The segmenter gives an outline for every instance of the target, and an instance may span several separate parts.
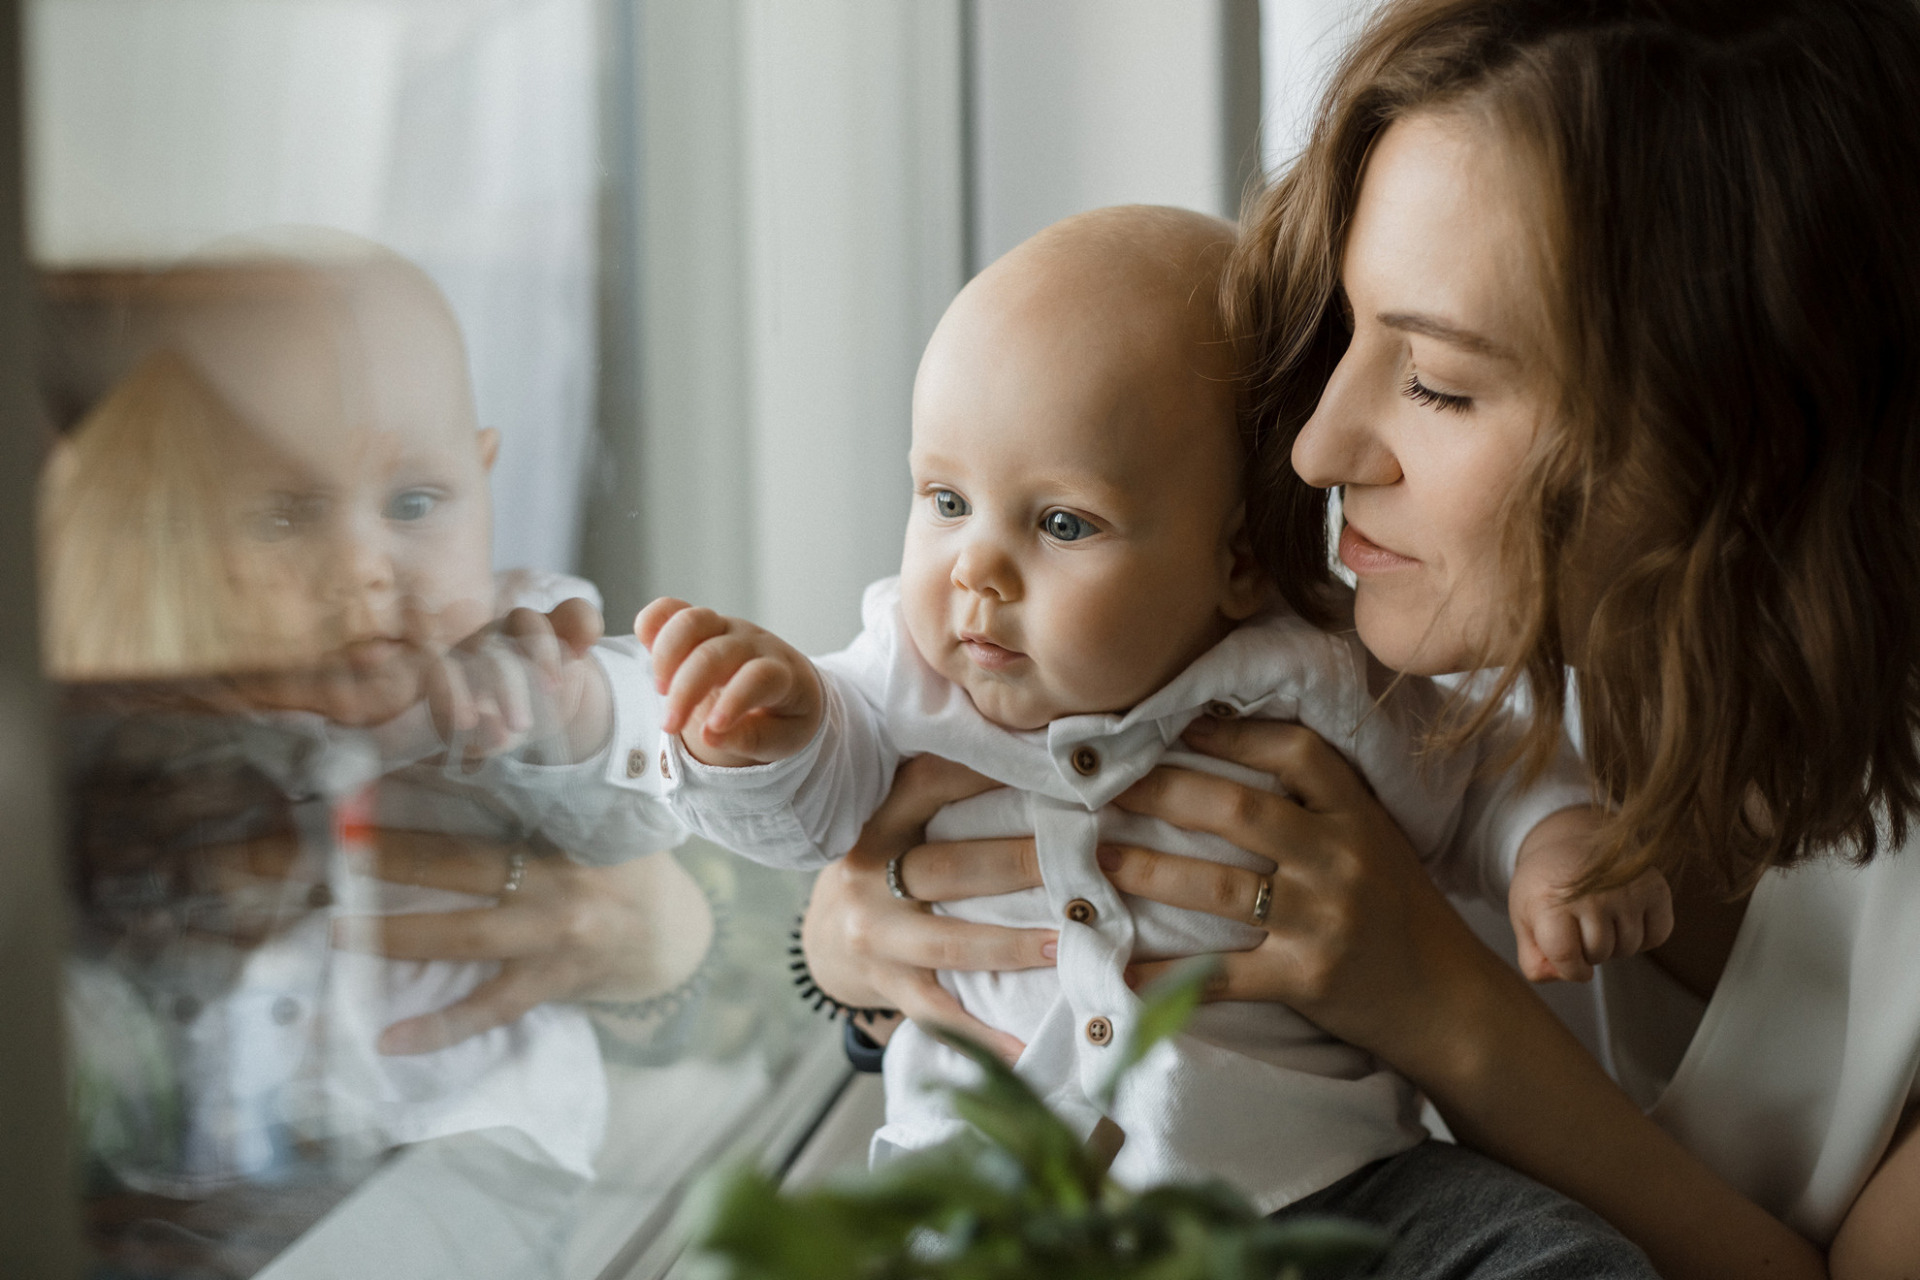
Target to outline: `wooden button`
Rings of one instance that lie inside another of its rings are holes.
[[[1097,1046],[1104,1046],[1113,1039],[1113,1027],[1108,1019],[1096,1016],[1088,1021],[1085,1027],[1085,1034],[1089,1042]]]
[[[660,772],[663,778],[671,779],[669,763],[669,757],[667,752],[664,748],[659,755],[659,766]]]
[[[1230,703],[1220,700],[1215,700],[1207,703],[1204,709],[1207,715],[1220,719],[1233,719],[1238,717],[1239,710]]]
[[[1071,758],[1073,766],[1077,772],[1084,776],[1092,776],[1099,771],[1101,764],[1100,754],[1093,747],[1084,745],[1075,749]]]
[[[647,762],[646,752],[637,748],[628,753],[626,764],[626,773],[629,778],[637,778],[645,771]]]
[[[1097,917],[1097,910],[1091,903],[1084,899],[1077,898],[1070,901],[1065,908],[1065,915],[1069,920],[1082,924],[1092,924]]]

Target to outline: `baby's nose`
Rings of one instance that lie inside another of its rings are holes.
[[[977,595],[990,596],[1006,602],[1016,600],[1020,593],[1020,579],[1014,559],[990,540],[978,539],[968,543],[955,559],[951,579],[954,586]]]

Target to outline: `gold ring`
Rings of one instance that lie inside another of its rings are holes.
[[[1271,876],[1262,876],[1259,881],[1253,904],[1250,918],[1253,925],[1264,926],[1268,918],[1271,906],[1273,890]]]

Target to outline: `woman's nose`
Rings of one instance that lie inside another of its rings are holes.
[[[1344,485],[1388,485],[1402,478],[1398,459],[1377,426],[1389,408],[1363,390],[1372,381],[1359,366],[1358,352],[1351,347],[1334,371],[1310,419],[1296,437],[1292,451],[1292,465],[1303,480],[1318,489]]]
[[[1004,603],[1011,603],[1020,597],[1020,578],[1013,560],[992,536],[970,536],[952,565],[951,580],[955,587],[977,595],[992,596]]]

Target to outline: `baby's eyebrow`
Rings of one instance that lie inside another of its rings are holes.
[[[1476,332],[1436,317],[1419,313],[1392,312],[1379,314],[1376,319],[1387,328],[1431,337],[1475,354],[1503,360],[1513,360],[1517,358],[1511,350]]]

